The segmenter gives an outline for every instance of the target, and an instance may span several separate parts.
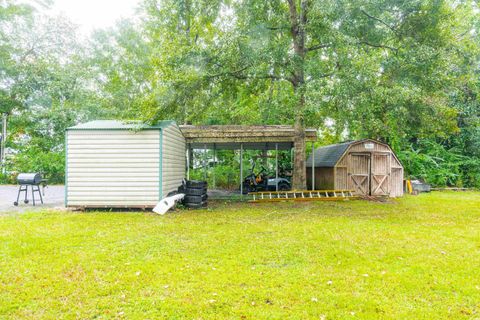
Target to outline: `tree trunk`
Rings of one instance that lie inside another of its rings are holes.
[[[307,22],[307,14],[308,0],[304,0],[300,1],[300,11],[297,10],[296,0],[288,0],[290,15],[290,29],[295,55],[293,66],[293,77],[291,81],[297,101],[295,111],[294,136],[294,160],[293,171],[292,188],[297,190],[306,189],[306,169],[305,164],[306,160],[305,147],[305,129],[304,120],[305,98],[305,65],[304,63],[306,51],[305,44],[305,26]]]
[[[303,89],[300,89],[299,98],[297,105],[297,111],[295,116],[294,133],[295,131],[294,146],[294,159],[293,174],[292,185],[293,189],[297,190],[301,190],[306,189],[306,168],[305,164],[306,160],[305,145],[305,132],[304,117],[303,113],[305,100]]]

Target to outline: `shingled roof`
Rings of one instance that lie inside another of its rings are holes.
[[[349,146],[358,141],[349,141],[347,142],[325,146],[315,149],[315,167],[334,167],[338,161],[342,156],[345,152]],[[311,167],[312,161],[312,155],[310,155],[306,162],[306,167]]]

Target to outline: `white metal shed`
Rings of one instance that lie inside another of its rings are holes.
[[[66,164],[65,187],[65,206],[70,207],[146,208],[155,206],[157,202],[169,193],[176,190],[185,176],[186,153],[184,136],[174,121],[162,121],[155,125],[150,126],[134,121],[127,122],[107,120],[89,122],[68,128],[66,132]]]

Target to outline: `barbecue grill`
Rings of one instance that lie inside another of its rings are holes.
[[[40,189],[40,184],[45,181],[40,173],[22,173],[17,176],[17,181],[20,186],[18,192],[17,199],[13,204],[18,207],[20,195],[23,192],[25,192],[24,204],[29,204],[28,195],[28,188],[30,185],[32,196],[33,204],[35,207],[35,191],[39,194],[42,205],[43,201],[42,195]]]

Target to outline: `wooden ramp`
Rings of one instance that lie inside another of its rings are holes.
[[[355,195],[353,190],[298,190],[296,191],[273,191],[255,192],[247,194],[252,198],[248,202],[264,202],[287,201],[333,201],[354,199],[359,197]]]

